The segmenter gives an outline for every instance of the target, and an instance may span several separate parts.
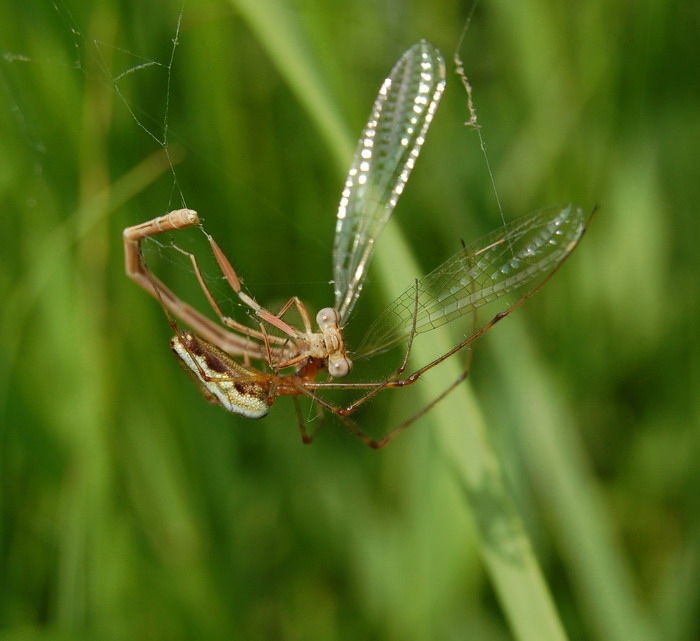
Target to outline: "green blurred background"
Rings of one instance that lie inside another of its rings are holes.
[[[423,36],[440,47],[448,60],[448,88],[413,176],[380,249],[353,324],[361,331],[394,294],[500,220],[477,137],[465,127],[467,101],[449,62],[472,4],[458,2],[204,1],[150,3],[11,0],[0,5],[0,200],[2,207],[0,376],[2,507],[0,639],[513,639],[700,639],[699,348],[697,217],[700,90],[697,69],[700,8],[692,3],[569,2],[481,0],[461,50],[501,198],[509,218],[556,202],[601,207],[578,251],[544,290],[477,344],[468,387],[379,452],[371,451],[331,420],[311,447],[301,444],[290,402],[282,398],[263,422],[245,421],[204,403],[168,352],[170,330],[158,305],[123,275],[121,230],[186,204],[197,209],[257,299],[272,308],[297,293],[314,309],[329,304],[334,215],[346,166],[381,80],[404,49]],[[417,407],[455,376],[448,370],[409,390],[386,393],[359,416],[363,425],[391,426],[407,404]],[[153,248],[153,269],[184,298],[206,309],[192,276],[168,250]],[[554,607],[538,621],[526,621],[550,596]],[[412,248],[417,267],[403,261],[404,248]]]

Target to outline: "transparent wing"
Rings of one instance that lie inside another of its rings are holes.
[[[578,243],[585,229],[586,218],[582,209],[568,205],[564,207],[548,208],[515,220],[486,236],[458,253],[409,288],[383,311],[370,327],[357,353],[367,355],[384,351],[408,339],[416,315],[416,333],[426,332],[473,312],[480,307],[551,273],[570,253]]]
[[[342,194],[337,219],[334,249],[334,272],[335,304],[342,321],[346,320],[360,293],[377,237],[387,222],[406,183],[419,153],[445,84],[445,68],[444,61],[438,49],[424,39],[405,52],[382,84],[365,129],[358,143]]]

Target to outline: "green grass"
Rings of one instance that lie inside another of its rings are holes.
[[[120,230],[185,203],[198,210],[256,298],[273,308],[295,293],[316,309],[329,303],[333,217],[350,154],[381,80],[402,51],[422,36],[432,40],[450,59],[468,9],[455,3],[190,2],[185,8],[172,66],[168,69],[180,6],[64,2],[10,2],[0,7],[1,50],[0,191],[4,211],[0,271],[3,322],[0,343],[2,566],[0,639],[516,639],[689,640],[698,638],[700,520],[698,512],[699,380],[696,144],[700,101],[695,76],[697,10],[659,2],[630,9],[623,3],[481,2],[462,51],[500,194],[509,218],[561,201],[601,208],[581,246],[545,289],[475,346],[470,381],[382,452],[370,451],[331,420],[312,446],[301,445],[290,402],[280,399],[264,422],[244,421],[205,404],[168,352],[169,327],[156,303],[124,276]],[[393,294],[500,221],[475,133],[465,127],[466,99],[450,68],[446,94],[392,225],[385,231],[354,324],[359,332]],[[461,364],[455,360],[410,389],[386,393],[359,416],[367,427],[393,426],[407,407],[419,407],[453,380]],[[187,299],[205,308],[191,274],[166,250],[150,249],[155,271]],[[468,330],[458,327],[416,345],[416,363]],[[176,183],[160,144],[165,114]]]

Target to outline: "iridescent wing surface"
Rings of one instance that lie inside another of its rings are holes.
[[[425,40],[421,40],[403,54],[381,86],[365,129],[358,143],[342,194],[337,217],[334,251],[334,274],[335,308],[339,311],[342,323],[346,320],[361,292],[376,239],[386,224],[409,177],[424,141],[424,137],[432,119],[445,85],[445,65],[439,50]]]
[[[585,231],[586,217],[582,209],[568,205],[544,209],[511,222],[465,248],[411,286],[382,312],[369,329],[357,353],[364,356],[382,352],[408,339],[412,331],[415,316],[416,334],[426,332],[476,311],[480,307],[550,274],[574,249]]]

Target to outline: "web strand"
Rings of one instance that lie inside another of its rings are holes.
[[[478,117],[473,98],[473,90],[465,71],[463,62],[459,53],[467,33],[476,9],[479,4],[479,0],[475,0],[468,15],[458,41],[453,58],[455,66],[455,74],[458,76],[467,96],[467,107],[469,114],[469,120],[463,124],[475,130],[479,140],[480,148],[482,152],[492,188],[502,222],[505,226],[506,221],[490,161],[487,152],[485,140],[481,132],[481,128],[478,122]]]

